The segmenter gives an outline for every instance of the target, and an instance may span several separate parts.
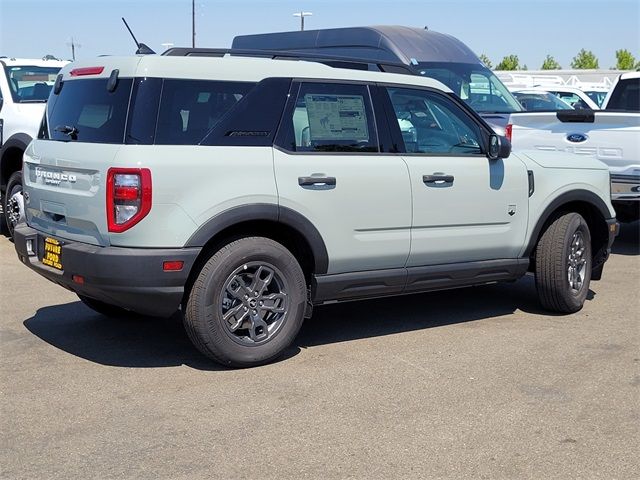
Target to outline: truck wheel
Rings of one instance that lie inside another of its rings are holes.
[[[81,295],[77,295],[83,304],[96,312],[108,317],[115,318],[115,317],[126,318],[130,318],[137,315],[135,313],[117,306],[110,304],[88,297]]]
[[[564,214],[555,219],[547,228],[538,242],[536,253],[535,276],[536,287],[541,304],[546,309],[566,313],[572,313],[581,310],[588,293],[592,270],[591,238],[589,228],[583,217],[577,213],[573,212]]]
[[[270,362],[281,354],[294,340],[303,322],[306,300],[306,282],[300,266],[292,254],[282,245],[270,239],[259,237],[247,237],[229,243],[210,257],[198,274],[187,301],[184,319],[185,328],[191,341],[204,355],[221,364],[234,367],[250,367]]]
[[[4,197],[4,203],[3,207],[4,217],[10,238],[13,237],[13,233],[16,225],[24,218],[24,202],[22,190],[22,172],[18,171],[13,173],[9,178],[7,185],[6,193]]]

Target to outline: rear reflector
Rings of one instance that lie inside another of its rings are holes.
[[[513,125],[511,124],[507,124],[505,128],[505,135],[507,139],[511,142],[512,140],[512,129]]]
[[[184,263],[183,261],[164,261],[163,264],[163,270],[166,271],[178,271],[182,270]]]
[[[85,282],[85,280],[83,276],[79,275],[72,275],[72,281],[77,284],[83,285]]]
[[[98,66],[96,67],[84,67],[72,69],[69,75],[73,77],[77,76],[98,75],[102,73],[104,69],[104,66]]]

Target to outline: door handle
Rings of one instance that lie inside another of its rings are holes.
[[[316,185],[321,186],[336,186],[336,177],[320,176],[308,176],[306,177],[298,177],[298,182],[300,186],[312,186]]]
[[[423,175],[423,181],[426,185],[431,186],[447,186],[452,185],[454,181],[454,175],[436,174],[432,175]]]

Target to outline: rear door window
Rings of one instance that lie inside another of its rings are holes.
[[[292,151],[303,152],[378,152],[378,142],[370,96],[367,86],[348,84],[303,83],[300,88],[292,114],[292,118],[288,119],[290,131],[287,149]]]
[[[123,143],[127,113],[132,84],[132,79],[120,79],[114,92],[107,91],[107,79],[84,79],[65,81],[59,95],[53,95],[48,105],[48,119],[49,135],[52,140],[65,141],[75,141],[89,143]]]

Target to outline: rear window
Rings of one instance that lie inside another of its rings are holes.
[[[112,93],[107,90],[108,79],[84,79],[64,82],[63,88],[58,95],[53,95],[48,105],[48,124],[49,136],[52,140],[65,141],[74,141],[90,143],[123,143],[128,107],[133,79],[120,79],[116,89]]]

